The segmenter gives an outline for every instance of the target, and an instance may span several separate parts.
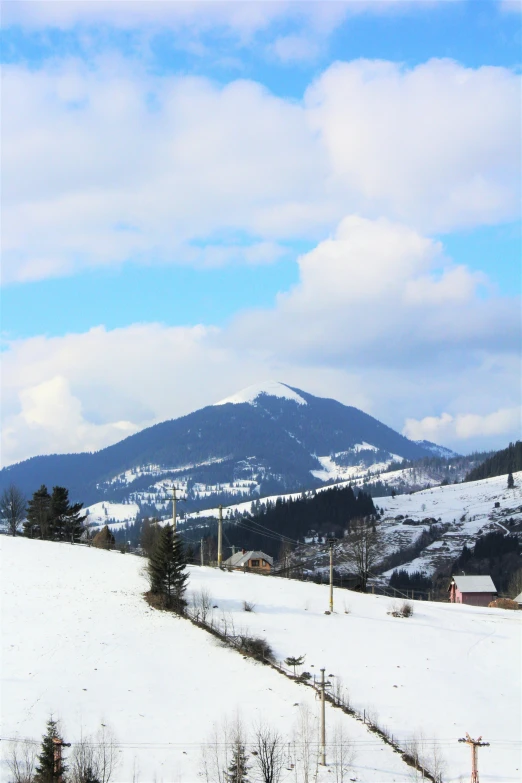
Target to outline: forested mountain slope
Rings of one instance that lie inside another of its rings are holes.
[[[396,458],[414,459],[433,454],[433,444],[416,444],[362,411],[330,399],[320,398],[280,383],[268,384],[247,389],[221,402],[177,419],[157,424],[96,453],[38,456],[0,471],[0,489],[13,482],[29,495],[42,484],[68,486],[71,498],[89,505],[102,500],[134,502],[152,512],[165,509],[174,481],[187,498],[187,511],[211,506],[219,499],[225,503],[277,493],[316,487],[327,480],[348,475],[354,466],[384,465]]]
[[[468,473],[465,480],[472,481],[498,476],[522,470],[522,441],[509,444],[508,448],[498,451]]]

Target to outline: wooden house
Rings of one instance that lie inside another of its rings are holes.
[[[222,566],[236,570],[245,570],[263,573],[270,573],[273,563],[273,558],[261,551],[250,551],[242,550],[234,554],[225,561]]]
[[[489,603],[497,598],[497,590],[490,576],[488,575],[472,575],[468,576],[454,576],[449,588],[450,603],[458,603],[479,606],[488,606]]]

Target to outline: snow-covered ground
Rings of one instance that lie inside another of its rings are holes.
[[[84,512],[88,515],[85,524],[96,529],[107,525],[112,529],[119,529],[125,526],[126,523],[134,523],[139,512],[139,506],[135,503],[114,503],[107,501],[103,501],[84,508]]]
[[[136,767],[140,783],[199,783],[200,777],[202,744],[210,740],[214,724],[232,722],[239,711],[249,731],[255,722],[264,721],[276,728],[290,740],[302,708],[308,708],[314,723],[313,743],[317,741],[318,704],[312,689],[300,686],[271,669],[220,646],[215,638],[185,620],[149,608],[141,595],[146,588],[142,572],[145,561],[137,557],[76,546],[1,536],[2,576],[2,738],[24,737],[39,741],[50,713],[62,721],[66,741],[75,742],[83,735],[94,733],[102,722],[112,728],[118,738],[120,762],[114,782],[131,783]],[[329,735],[341,721],[356,753],[349,775],[358,781],[372,783],[408,780],[409,770],[400,756],[359,722],[327,705],[327,720]],[[220,594],[215,614],[234,612],[241,606],[242,578],[193,567],[190,591],[199,591],[203,585]],[[247,580],[258,606],[268,583],[260,578]],[[0,779],[9,781],[5,761],[9,743],[2,741]],[[319,773],[321,783],[332,780],[331,765]],[[246,612],[236,616],[236,629],[246,625]],[[297,602],[304,627],[308,619],[300,598]],[[296,772],[285,770],[284,781],[296,781]],[[298,617],[292,601],[287,615]],[[269,621],[273,612],[267,607],[265,618]],[[269,624],[261,635],[272,635]]]
[[[214,638],[183,620],[150,609],[143,600],[143,559],[76,546],[2,537],[3,677],[2,737],[39,737],[50,711],[63,720],[68,742],[94,730],[100,721],[111,724],[119,739],[122,761],[116,780],[131,783],[134,758],[141,770],[141,783],[153,780],[188,783],[200,781],[200,745],[211,733],[212,725],[240,709],[247,724],[262,716],[288,735],[302,704],[318,715],[313,690],[295,684],[274,671],[219,646]],[[456,741],[467,732],[492,743],[479,754],[482,783],[514,783],[521,779],[521,694],[520,677],[522,614],[500,610],[414,602],[414,617],[400,619],[389,616],[390,599],[335,589],[335,613],[327,616],[328,588],[289,580],[195,567],[190,569],[190,592],[210,591],[215,617],[268,639],[278,658],[306,654],[305,669],[313,673],[324,667],[332,682],[341,677],[355,708],[369,712],[404,744],[422,734],[425,755],[442,754],[448,767],[443,781],[456,783],[469,777],[469,750]],[[411,770],[359,722],[328,706],[326,727],[330,738],[335,721],[342,720],[356,752],[350,779],[375,783],[413,780]],[[330,767],[320,772],[319,781],[335,780]],[[255,603],[254,612],[243,612],[244,599]],[[301,783],[294,772],[286,771],[286,780]]]
[[[364,465],[364,463],[347,466],[338,464],[335,459],[330,456],[321,456],[317,457],[323,469],[318,470],[310,470],[311,474],[316,478],[323,481],[333,481],[340,482],[353,481],[357,480],[361,483],[368,480],[368,475],[380,476],[387,468],[393,459],[402,459],[396,455],[391,455],[389,460],[377,462],[369,466]],[[349,451],[355,454],[365,448],[369,451],[377,451],[376,447],[370,446],[367,444],[357,444]]]
[[[412,535],[412,530],[417,535],[429,526],[410,527],[394,517],[401,516],[418,522],[430,517],[447,524],[451,527],[440,540],[436,541],[424,550],[420,556],[400,568],[412,571],[423,571],[430,575],[442,559],[454,560],[462,550],[464,544],[471,545],[480,533],[492,530],[509,531],[508,523],[511,518],[516,522],[522,521],[522,470],[514,474],[515,485],[513,489],[507,489],[507,475],[472,482],[431,488],[409,495],[398,495],[394,497],[375,498],[374,502],[384,513],[382,529],[388,542],[388,548],[392,549],[397,538],[406,534]]]

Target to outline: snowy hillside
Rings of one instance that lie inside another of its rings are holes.
[[[87,517],[84,524],[93,530],[107,525],[114,530],[124,527],[127,522],[129,524],[134,522],[139,511],[139,506],[134,503],[112,503],[103,501],[84,508]]]
[[[195,783],[200,782],[202,745],[210,741],[214,724],[221,726],[240,713],[251,736],[254,723],[264,721],[281,731],[289,741],[304,709],[309,711],[315,749],[318,735],[318,705],[312,689],[299,686],[273,670],[220,646],[214,637],[184,620],[149,608],[141,596],[146,586],[141,573],[145,562],[138,557],[68,545],[1,536],[3,568],[2,585],[2,738],[24,737],[39,740],[50,712],[62,721],[66,740],[74,743],[83,734],[93,734],[102,721],[113,729],[118,739],[120,762],[114,783],[130,783],[137,769],[140,783]],[[359,722],[327,705],[328,732],[342,724],[355,753],[349,775],[362,783],[390,783],[407,779],[410,771],[399,755]],[[192,568],[190,588],[195,593],[208,586],[214,596],[216,617],[235,615],[238,629],[246,625],[244,612],[236,613],[242,602],[243,578]],[[272,609],[261,610],[261,594],[269,584],[261,579],[247,580],[249,593],[258,604],[256,619],[271,620]],[[301,616],[304,628],[308,617],[302,605],[308,600],[304,594],[290,600],[299,610],[289,607],[289,618]],[[8,745],[2,741],[2,780],[8,780],[5,761]],[[332,779],[331,766],[318,775],[322,783]],[[296,772],[285,770],[284,781],[295,781]],[[262,636],[272,633],[268,623]]]
[[[1,540],[4,569],[2,584],[3,622],[3,699],[2,736],[39,737],[50,711],[62,719],[68,742],[94,730],[101,720],[111,725],[118,737],[121,761],[116,781],[130,783],[133,765],[141,769],[140,783],[196,783],[200,778],[200,745],[210,736],[212,725],[240,709],[247,725],[263,716],[288,736],[304,704],[317,717],[313,691],[218,645],[213,637],[185,621],[150,609],[143,600],[142,560],[129,555],[2,536]],[[400,619],[389,616],[390,599],[335,590],[335,614],[327,616],[327,588],[294,581],[194,567],[190,569],[190,591],[209,590],[216,618],[269,639],[279,660],[290,655],[306,655],[305,668],[312,674],[324,666],[332,684],[341,677],[355,707],[376,719],[405,746],[416,737],[424,756],[445,762],[444,782],[456,783],[469,777],[469,750],[456,741],[467,732],[491,743],[480,755],[481,783],[515,783],[520,780],[520,650],[522,613],[414,601],[414,617]],[[327,738],[331,742],[335,723],[342,721],[355,753],[348,778],[369,783],[414,780],[414,772],[361,723],[327,706]],[[331,766],[319,772],[320,782],[336,780]],[[295,771],[285,770],[284,781],[302,783]],[[243,612],[244,599],[256,604],[253,612]]]
[[[442,538],[428,546],[419,557],[400,567],[410,571],[424,571],[429,576],[441,562],[454,560],[461,552],[464,544],[471,545],[480,533],[495,530],[509,531],[507,525],[512,519],[514,523],[522,522],[522,471],[514,474],[515,484],[514,489],[507,489],[507,476],[501,476],[479,481],[428,489],[409,495],[398,495],[394,498],[388,497],[374,499],[375,504],[384,512],[382,526],[390,549],[396,548],[397,537],[406,530],[410,536],[418,536],[424,530],[429,529],[429,522],[411,528],[405,519],[420,523],[430,518],[450,525],[449,529]]]
[[[508,530],[507,525],[511,519],[515,523],[522,522],[522,471],[514,474],[515,488],[508,490],[506,475],[480,481],[434,487],[410,494],[374,498],[374,505],[383,512],[379,528],[383,536],[382,556],[415,543],[424,531],[428,531],[433,521],[447,524],[449,528],[440,539],[427,546],[420,556],[400,567],[410,571],[423,571],[429,576],[442,562],[452,561],[459,555],[464,545],[471,546],[479,534],[492,530]],[[243,502],[226,507],[223,512],[225,519],[233,519],[234,513],[247,514],[251,511],[251,502]],[[196,524],[199,518],[207,516],[218,517],[218,508],[214,508],[188,515],[186,524]],[[321,547],[309,548],[300,549],[300,557],[307,559],[316,551],[318,567],[321,571],[322,554]],[[334,485],[340,487],[358,483],[353,481],[344,481]],[[282,497],[297,499],[301,493],[292,493]],[[342,556],[343,544],[342,540],[337,547],[338,556]],[[337,562],[335,567],[342,571],[347,569]],[[275,503],[278,496],[263,499]],[[328,491],[331,487],[318,488],[317,492]],[[394,569],[382,575],[387,578]],[[389,475],[394,476],[403,471],[396,471]]]

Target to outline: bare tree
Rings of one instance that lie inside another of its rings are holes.
[[[294,768],[296,779],[296,783],[309,783],[313,769],[313,748],[317,748],[317,744],[313,739],[317,733],[316,721],[313,717],[307,705],[300,707],[298,721],[293,740],[295,761],[294,762]]]
[[[192,593],[192,617],[196,622],[200,622],[204,625],[207,625],[207,620],[212,611],[213,605],[213,600],[211,594],[207,588],[202,587],[198,593]]]
[[[34,783],[35,776],[36,756],[36,746],[32,743],[16,740],[9,745],[6,762],[10,772],[10,777],[8,783]]]
[[[278,783],[281,779],[284,763],[284,754],[285,748],[282,736],[274,729],[264,724],[259,724],[254,730],[255,760],[262,783]]]
[[[381,537],[378,531],[373,517],[365,517],[352,520],[349,535],[344,539],[345,545],[344,549],[348,563],[355,571],[360,581],[361,590],[366,591],[368,579],[374,567],[378,563],[382,556]]]
[[[15,537],[26,515],[26,498],[20,489],[12,483],[2,493],[0,497],[0,517],[7,526],[8,532]]]
[[[226,771],[230,761],[229,746],[229,728],[228,721],[225,719],[221,724],[214,724],[212,733],[210,739],[202,747],[202,752],[201,767],[206,783],[226,783]]]
[[[83,737],[75,745],[70,761],[70,783],[83,783],[95,779],[102,783],[110,783],[119,760],[116,740],[110,728],[103,724],[94,737]]]
[[[335,770],[335,779],[336,783],[344,783],[348,778],[349,771],[355,760],[355,752],[348,739],[342,722],[340,719],[334,729],[333,738],[333,754]]]

